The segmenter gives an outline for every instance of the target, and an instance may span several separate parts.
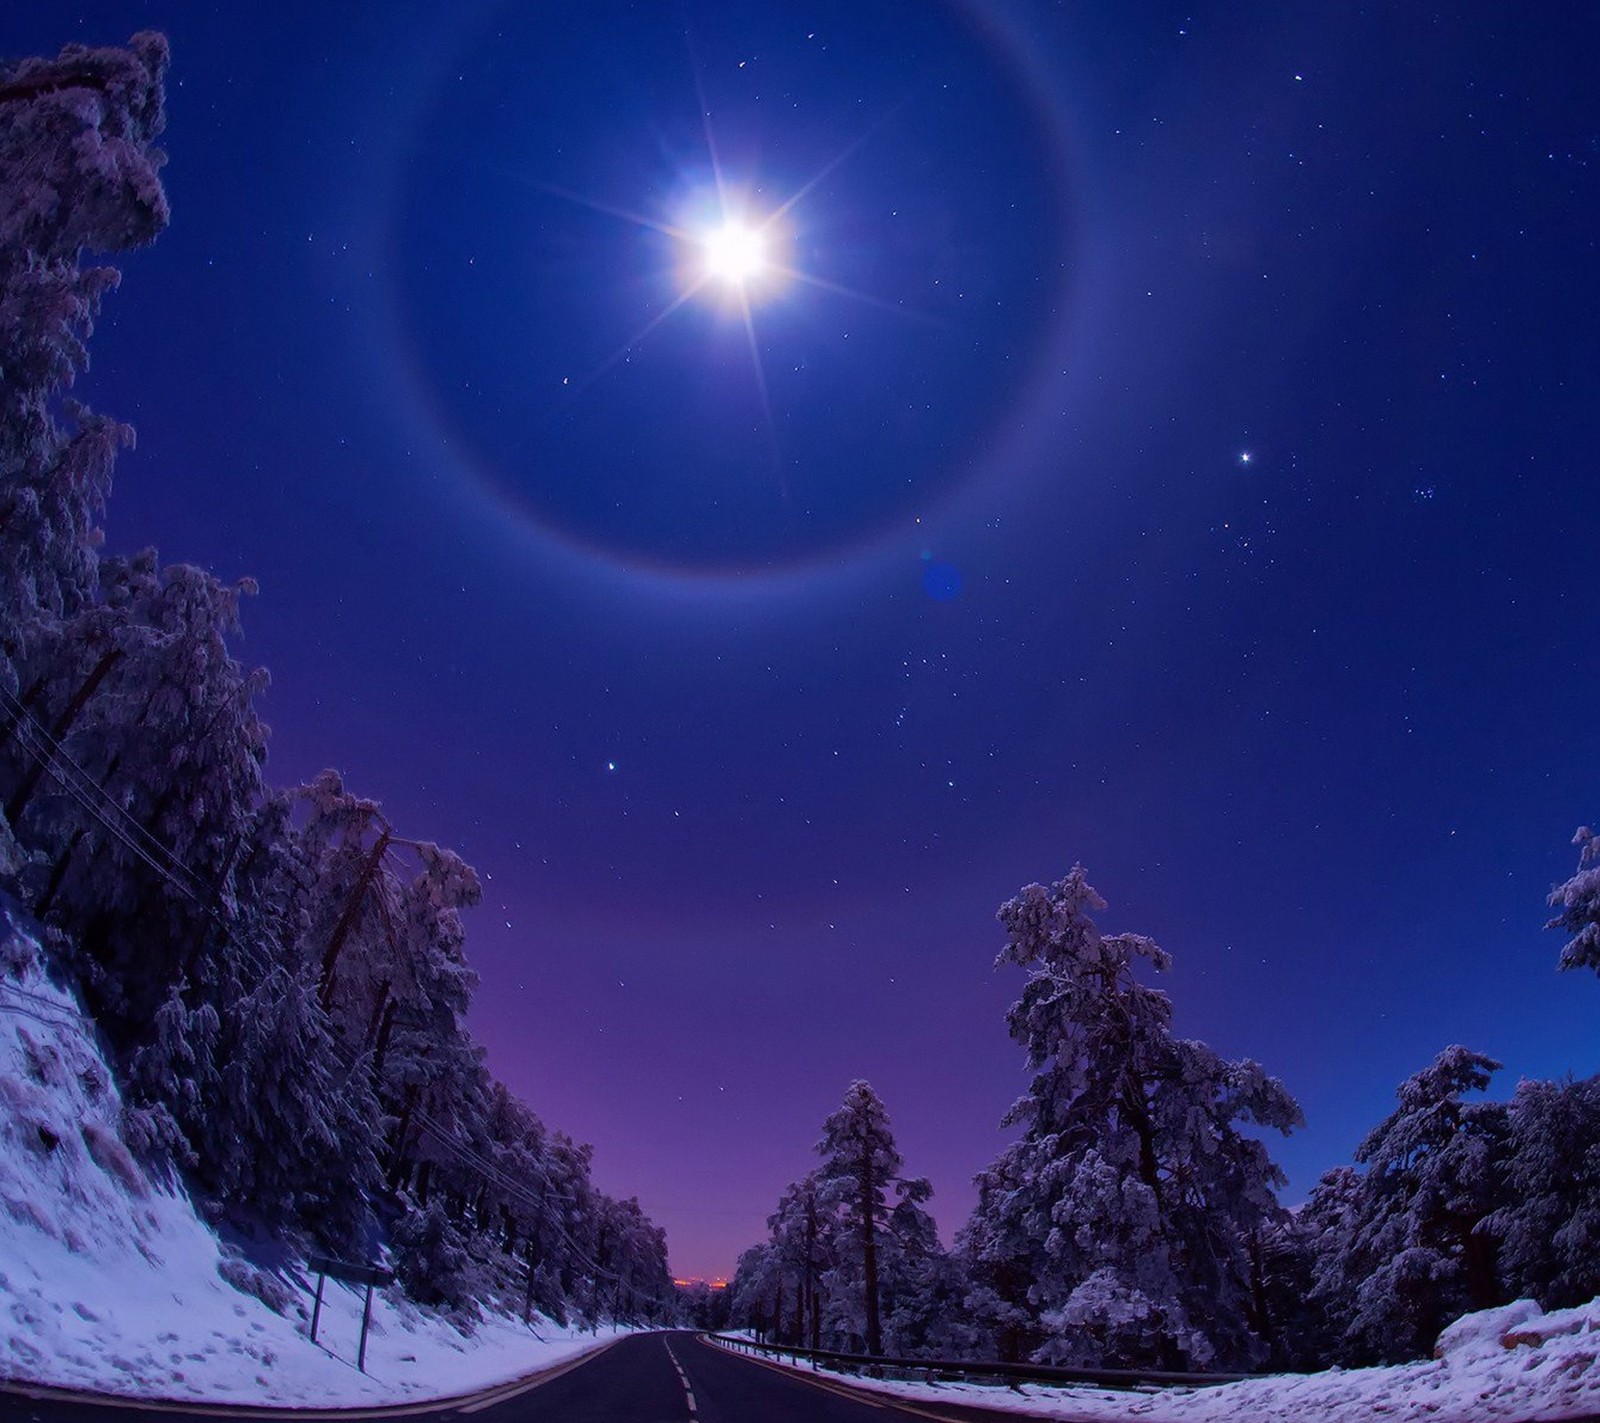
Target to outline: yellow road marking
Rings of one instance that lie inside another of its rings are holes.
[[[475,1412],[536,1388],[592,1360],[619,1341],[614,1338],[541,1373],[475,1393],[445,1398],[426,1398],[407,1403],[333,1409],[296,1409],[291,1407],[250,1405],[91,1393],[13,1380],[0,1381],[0,1394],[129,1410],[147,1410],[193,1416],[275,1420],[279,1423],[354,1423],[452,1411]]]
[[[866,1391],[829,1380],[825,1381],[794,1366],[787,1366],[749,1354],[744,1354],[722,1345],[711,1345],[702,1337],[701,1341],[734,1357],[778,1371],[785,1376],[870,1407],[887,1408],[946,1423],[972,1423],[970,1420],[930,1410],[918,1404],[891,1396],[881,1401]],[[1048,1419],[1050,1423],[1062,1423],[1051,1416],[1002,1410],[1006,1416],[1021,1419]],[[984,1405],[971,1403],[972,1408],[981,1410]]]

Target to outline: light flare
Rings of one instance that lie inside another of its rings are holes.
[[[752,228],[737,218],[732,218],[706,234],[701,240],[705,257],[705,270],[709,276],[734,286],[743,287],[768,271],[770,266],[767,236],[761,228]]]

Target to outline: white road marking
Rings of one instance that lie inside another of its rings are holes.
[[[687,1375],[669,1343],[663,1338],[663,1343],[678,1375],[685,1392],[687,1410],[690,1420],[694,1420],[697,1415],[697,1404]]]

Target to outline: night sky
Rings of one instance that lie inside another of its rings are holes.
[[[259,579],[240,656],[271,667],[272,778],[289,785],[333,764],[409,833],[459,848],[486,881],[468,929],[488,1064],[549,1121],[596,1145],[595,1178],[666,1225],[678,1274],[729,1273],[854,1076],[875,1084],[947,1237],[963,1221],[1025,1067],[1001,1020],[1021,975],[992,971],[1000,901],[1081,861],[1110,905],[1103,926],[1148,932],[1172,953],[1177,1027],[1283,1076],[1309,1125],[1275,1149],[1296,1200],[1387,1111],[1395,1084],[1455,1040],[1504,1059],[1500,1080],[1600,1071],[1600,982],[1557,974],[1543,896],[1574,869],[1573,828],[1600,815],[1596,594],[1600,117],[1589,6],[823,3],[43,4],[6,7],[0,50],[15,57],[160,27],[171,37],[169,233],[125,264],[79,393],[140,431],[118,471],[108,542]],[[695,236],[718,209],[718,176],[730,215],[773,223],[773,269],[741,288],[704,277]]]

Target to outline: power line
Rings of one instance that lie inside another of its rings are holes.
[[[65,792],[113,838],[220,927],[225,941],[243,954],[263,978],[284,966],[262,957],[257,949],[238,938],[231,921],[211,900],[210,886],[172,851],[127,812],[38,721],[27,706],[1,685],[0,704],[10,711],[20,744],[57,782]],[[547,1209],[548,1201],[530,1196],[492,1161],[456,1139],[450,1131],[423,1109],[413,1109],[414,1119],[453,1156],[542,1220],[548,1220],[573,1257],[598,1277],[608,1279],[646,1302],[657,1302],[631,1282],[591,1258]],[[365,1055],[330,1037],[328,1047],[352,1075]],[[579,1200],[561,1193],[537,1159],[530,1157],[530,1163],[559,1203],[577,1207]],[[204,901],[192,886],[198,886],[207,897]],[[39,1015],[19,1006],[12,1010]],[[74,1013],[80,1023],[92,1021]],[[402,841],[415,848],[420,842]]]
[[[139,859],[174,884],[191,901],[199,902],[193,886],[179,881],[172,872],[174,868],[203,890],[206,883],[183,863],[175,853],[132,817],[35,718],[30,710],[8,690],[0,686],[0,701],[11,711],[21,744],[57,781],[70,796]],[[127,828],[111,824],[101,807],[109,809]]]

